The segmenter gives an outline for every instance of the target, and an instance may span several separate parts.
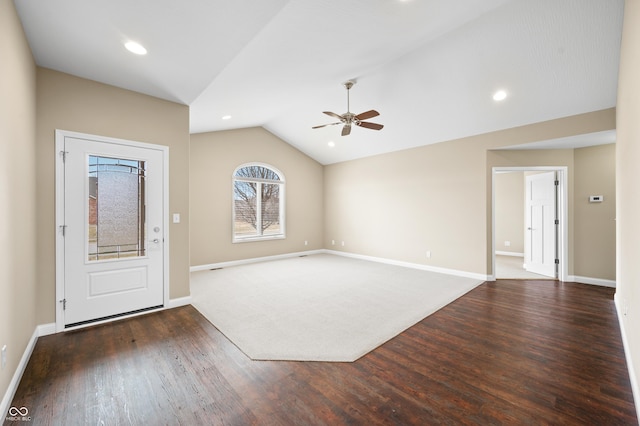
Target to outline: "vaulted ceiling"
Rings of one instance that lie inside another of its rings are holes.
[[[262,126],[323,164],[328,164],[603,109],[615,107],[623,9],[622,0],[182,0],[14,0],[37,65],[190,106],[191,133]],[[347,112],[346,91],[342,84],[349,79],[357,82],[350,92],[350,110],[356,114],[375,108],[381,116],[367,120],[384,124],[380,131],[356,127],[348,137],[339,136],[341,125],[312,130],[311,126],[336,122],[321,111]],[[544,146],[613,142],[612,133],[556,142]],[[148,54],[137,57],[122,46],[131,39],[145,46]],[[491,97],[499,88],[507,92],[507,99],[497,102]]]

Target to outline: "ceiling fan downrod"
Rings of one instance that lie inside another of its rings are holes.
[[[350,80],[343,83],[343,84],[347,90],[347,114],[350,114],[350,90],[353,86],[355,83],[355,81]]]

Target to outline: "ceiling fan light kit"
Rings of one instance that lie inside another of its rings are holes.
[[[380,130],[384,127],[381,124],[363,121],[364,120],[380,115],[376,110],[370,110],[357,115],[350,112],[350,103],[349,92],[355,83],[355,81],[349,80],[343,84],[347,91],[347,112],[341,115],[328,111],[322,112],[341,121],[337,122],[311,127],[315,129],[333,125],[344,124],[341,133],[342,136],[346,136],[350,134],[352,126],[354,124],[357,126],[375,130]]]

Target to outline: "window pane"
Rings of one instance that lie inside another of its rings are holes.
[[[284,198],[284,178],[279,173],[267,166],[253,164],[239,167],[235,170],[233,178],[234,193],[233,208],[233,241],[252,241],[263,239],[283,238],[285,233],[283,204]]]
[[[262,229],[263,235],[272,235],[281,233],[280,218],[280,184],[262,184]]]
[[[89,249],[88,260],[97,260],[145,256],[144,237],[144,173],[145,163],[141,161],[94,156],[90,156],[88,177],[90,189],[89,194]]]
[[[281,180],[279,175],[274,171],[268,168],[261,166],[247,166],[241,168],[236,171],[235,176],[241,178],[251,178],[268,180],[279,181]]]
[[[241,237],[246,236],[258,235],[257,226],[257,183],[251,182],[236,181],[234,184],[234,207],[235,211],[234,226],[234,234]]]

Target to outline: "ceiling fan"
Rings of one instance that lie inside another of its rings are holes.
[[[322,113],[338,119],[341,121],[312,127],[313,129],[340,124],[344,124],[341,134],[342,136],[346,136],[350,134],[352,125],[356,125],[362,127],[375,130],[379,130],[383,128],[383,125],[375,123],[362,121],[380,115],[376,110],[370,110],[357,115],[350,112],[349,107],[349,91],[356,82],[351,80],[344,83],[343,84],[347,90],[347,112],[341,115],[329,111],[325,111]]]

